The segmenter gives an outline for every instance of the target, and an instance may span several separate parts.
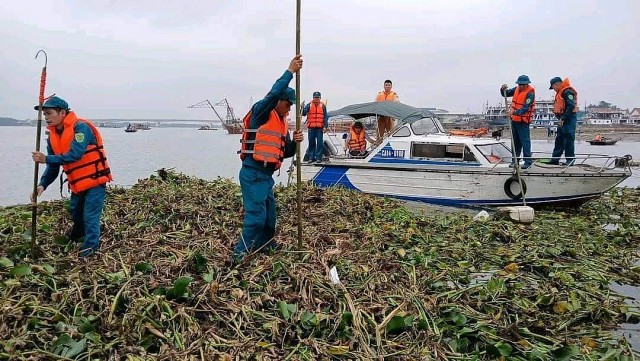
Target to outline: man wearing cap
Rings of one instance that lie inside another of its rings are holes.
[[[85,238],[78,254],[83,258],[96,252],[100,245],[100,222],[106,191],[106,183],[112,180],[112,176],[108,163],[101,135],[95,126],[88,120],[79,118],[71,111],[67,102],[58,97],[51,97],[42,106],[49,134],[47,141],[47,155],[37,151],[32,152],[32,160],[47,165],[37,188],[36,194],[32,195],[32,201],[43,193],[46,188],[57,179],[61,165],[67,177],[68,184],[71,191],[70,204],[70,210],[73,222],[73,227],[67,234],[70,240],[79,240]],[[35,106],[34,110],[39,110],[40,106]]]
[[[308,160],[310,163],[322,161],[323,151],[323,132],[326,132],[328,128],[328,117],[326,107],[321,101],[321,93],[317,91],[313,93],[313,100],[303,108],[302,116],[307,116],[307,123],[309,143],[304,159]]]
[[[301,131],[294,131],[292,140],[289,135],[287,123],[284,118],[289,112],[292,105],[296,103],[296,91],[288,86],[294,74],[300,70],[303,62],[300,54],[291,59],[288,69],[284,73],[274,84],[265,98],[254,104],[244,119],[244,131],[242,135],[240,155],[242,162],[239,178],[243,196],[244,217],[242,233],[232,256],[232,263],[240,262],[248,253],[266,248],[273,248],[277,245],[273,239],[275,234],[276,218],[275,200],[273,191],[274,181],[271,175],[282,166],[283,159],[293,156],[296,151],[296,143],[303,141],[303,135]]]
[[[393,101],[399,101],[398,95],[392,90],[392,81],[388,79],[384,81],[383,86],[384,90],[379,92],[376,97],[376,102]],[[390,132],[393,127],[394,119],[390,117],[386,116],[378,116],[377,141],[380,142],[383,138],[386,133]]]
[[[511,107],[508,114],[511,120],[512,137],[514,145],[514,157],[510,166],[513,167],[518,161],[521,151],[524,156],[524,163],[521,169],[526,169],[530,167],[532,163],[532,159],[530,133],[529,125],[533,118],[535,103],[535,90],[530,84],[529,76],[524,75],[520,75],[516,81],[517,87],[509,89],[507,84],[503,84],[500,90],[503,97],[512,97]]]
[[[577,121],[578,101],[577,96],[577,92],[571,85],[568,78],[563,80],[559,77],[555,77],[550,80],[550,88],[556,91],[554,103],[554,113],[558,121],[558,125],[556,133],[555,143],[550,164],[559,164],[559,160],[564,152],[565,155],[567,165],[572,165],[575,160],[575,133]]]

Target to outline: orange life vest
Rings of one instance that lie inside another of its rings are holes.
[[[254,160],[263,163],[265,167],[270,164],[276,170],[280,168],[284,157],[284,150],[287,131],[287,124],[278,114],[275,110],[271,110],[267,122],[262,125],[257,129],[250,129],[250,121],[252,112],[251,109],[243,119],[244,128],[241,141],[240,158],[244,160],[247,154],[252,154]],[[254,137],[249,136],[254,133]]]
[[[376,102],[389,101],[396,101],[398,100],[398,96],[397,95],[394,91],[390,91],[388,94],[383,91],[380,91],[377,96],[376,98]]]
[[[516,87],[512,100],[511,107],[511,111],[514,112],[524,107],[528,94],[532,91],[535,95],[535,91],[533,87],[529,85],[522,91],[520,91],[520,86]],[[521,115],[512,115],[511,117],[514,122],[518,122],[531,123],[533,117],[535,105],[535,101],[529,105],[529,108],[527,112]]]
[[[575,96],[575,106],[572,112],[577,114],[578,108],[578,95],[576,90],[571,86],[568,78],[565,78],[561,85],[561,89],[556,93],[554,104],[554,111],[553,109],[554,114],[560,115],[564,113],[566,107],[566,103],[562,95],[565,90],[570,89],[574,92]]]
[[[317,105],[313,102],[311,102],[309,108],[307,115],[307,128],[324,128],[324,108],[323,103],[319,102]]]
[[[77,118],[74,112],[70,112],[63,121],[63,132],[59,134],[54,126],[48,127],[49,131],[49,141],[55,155],[65,154],[70,150],[72,141],[74,141],[75,135],[74,127],[77,122],[83,122],[89,126],[94,136],[96,144],[89,144],[86,149],[84,154],[78,161],[71,163],[62,165],[63,169],[66,174],[69,187],[73,193],[79,193],[99,185],[105,184],[113,179],[111,173],[107,160],[102,138],[96,127],[89,121],[85,119]]]
[[[363,129],[358,133],[356,132],[354,127],[352,125],[350,128],[350,138],[348,144],[349,150],[354,151],[365,151],[366,147],[365,130]]]

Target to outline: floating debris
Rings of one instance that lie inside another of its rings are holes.
[[[338,188],[318,189],[308,185],[303,188],[304,249],[297,250],[296,188],[276,188],[279,217],[277,241],[283,247],[275,254],[259,254],[234,269],[227,264],[243,225],[240,186],[227,179],[207,181],[165,171],[128,189],[110,188],[107,196],[100,253],[85,260],[74,256],[79,243],[71,243],[61,235],[71,226],[64,201],[44,202],[38,208],[38,237],[43,254],[38,260],[29,259],[30,206],[0,207],[0,359],[47,360],[51,359],[204,360],[458,359],[565,360],[576,358],[625,360],[636,356],[617,326],[639,322],[640,313],[610,288],[610,283],[640,285],[640,269],[633,264],[638,258],[640,189],[617,189],[577,211],[538,210],[534,224],[526,225],[490,218],[474,223],[473,215],[438,212],[417,215],[397,201]],[[616,229],[602,229],[607,224],[616,224]]]

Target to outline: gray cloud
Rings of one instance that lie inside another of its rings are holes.
[[[498,88],[501,83],[513,84],[519,74],[528,74],[537,88],[537,98],[551,98],[547,80],[554,76],[569,77],[578,90],[582,103],[606,100],[624,108],[640,106],[639,33],[640,4],[636,1],[537,1],[523,2],[478,0],[426,1],[323,0],[303,2],[302,27],[302,51],[305,61],[301,84],[303,100],[320,89],[332,108],[372,100],[386,78],[392,79],[402,101],[415,106],[433,106],[459,112],[479,112],[484,103],[499,104]],[[211,111],[185,108],[201,100],[228,97],[238,114],[246,111],[251,96],[256,100],[267,92],[274,80],[284,71],[295,50],[295,1],[203,1],[175,2],[103,0],[99,1],[45,0],[33,2],[4,2],[0,4],[0,83],[0,114],[20,118],[34,118],[32,107],[37,98],[41,61],[32,59],[38,49],[45,49],[49,56],[47,92],[65,97],[79,114],[91,118],[211,118]]]

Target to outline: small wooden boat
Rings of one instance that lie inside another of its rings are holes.
[[[130,124],[129,124],[125,130],[125,132],[137,132],[138,129],[134,126]]]
[[[592,145],[613,145],[617,143],[618,139],[612,139],[602,138],[602,139],[595,140],[597,139],[589,140],[586,141]]]

